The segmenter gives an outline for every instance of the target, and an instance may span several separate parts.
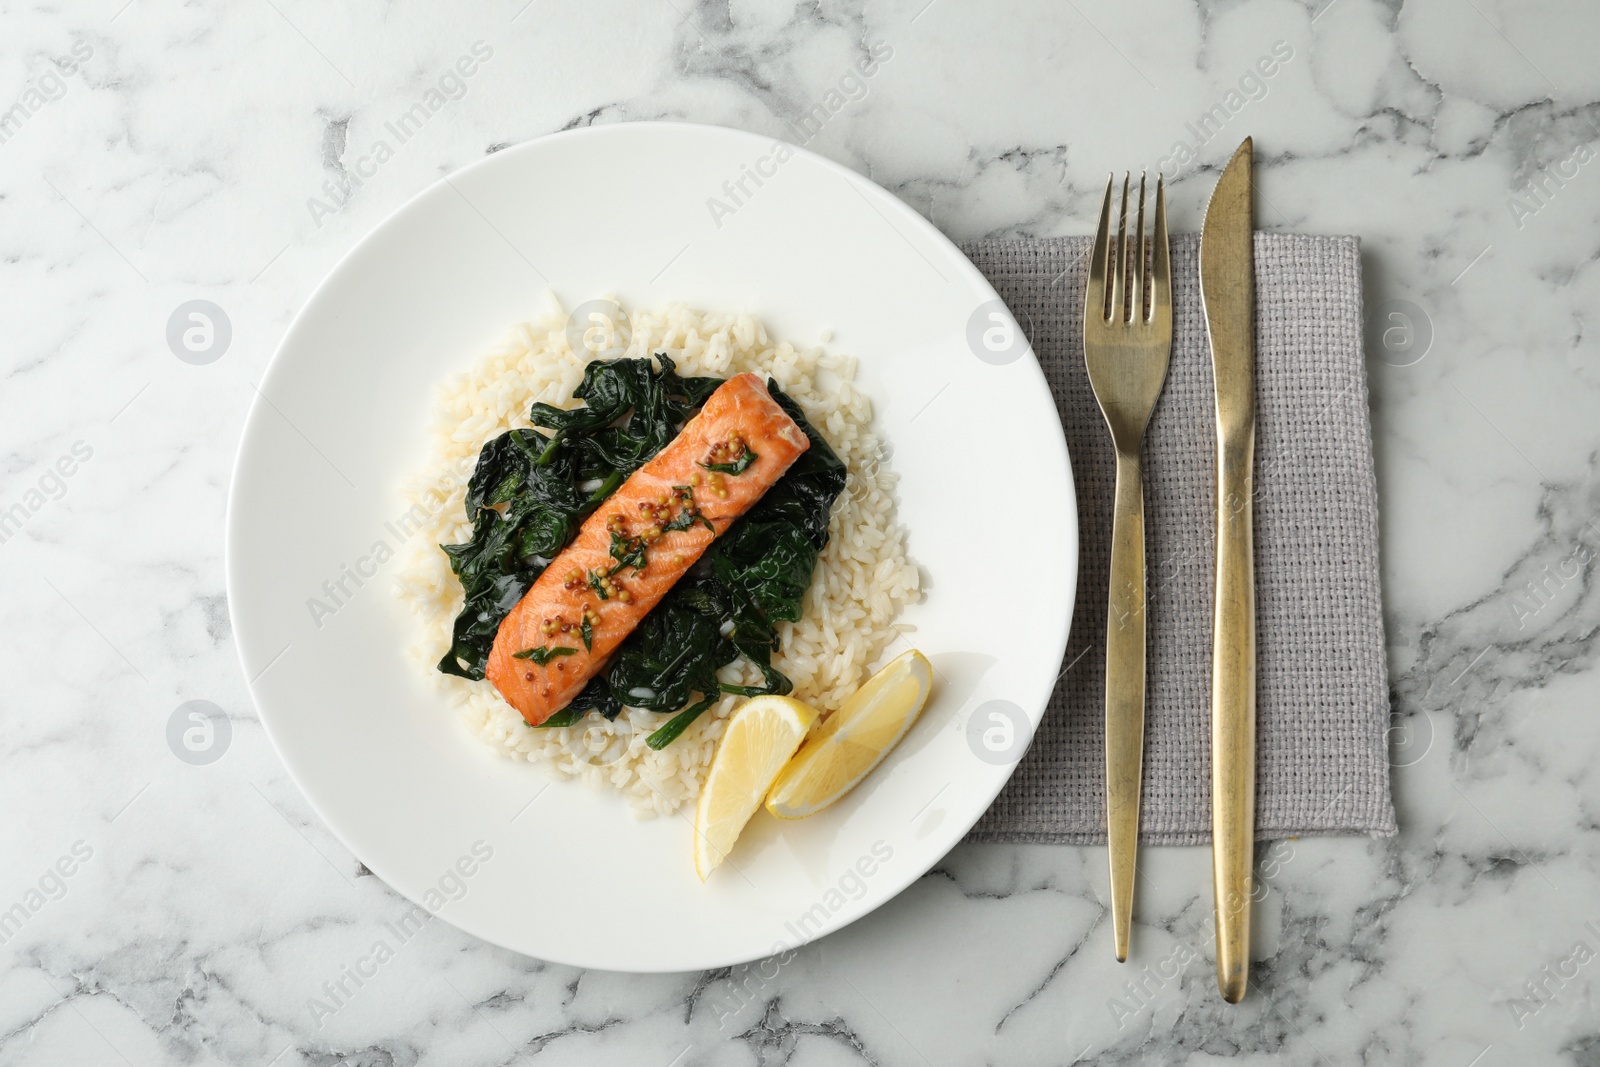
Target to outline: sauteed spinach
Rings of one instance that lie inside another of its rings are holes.
[[[646,358],[591,362],[575,395],[586,404],[570,411],[535,403],[529,421],[552,434],[513,430],[485,444],[467,491],[466,508],[474,523],[473,537],[463,544],[442,546],[466,594],[450,650],[438,666],[442,672],[480,680],[499,624],[557,553],[575,536],[580,525],[630,474],[667,445],[722,380],[678,375],[670,357],[658,353],[659,368]],[[793,685],[770,664],[776,622],[796,620],[818,556],[827,543],[830,508],[847,481],[844,465],[794,402],[769,380],[769,393],[808,435],[812,445],[752,509],[714,542],[697,568],[685,575],[621,645],[608,666],[545,726],[570,725],[592,710],[614,719],[624,705],[678,714],[649,738],[652,747],[664,747],[723,693],[788,693]],[[721,685],[715,672],[741,656],[759,667],[764,684],[751,687]],[[612,545],[619,567],[634,561],[627,543]]]

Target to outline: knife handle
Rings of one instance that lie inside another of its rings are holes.
[[[1254,838],[1256,649],[1252,532],[1252,480],[1253,442],[1247,439],[1241,447],[1219,447],[1212,675],[1212,824],[1218,985],[1224,1000],[1237,1004],[1244,995],[1248,980],[1251,889]]]
[[[1145,538],[1143,481],[1139,455],[1117,452],[1115,503],[1111,546],[1106,643],[1106,683],[1105,728],[1107,834],[1115,957],[1123,963],[1128,957],[1138,838],[1146,687],[1146,627]]]

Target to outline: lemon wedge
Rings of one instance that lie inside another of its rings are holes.
[[[694,844],[695,869],[702,882],[727,857],[743,828],[761,804],[773,782],[795,752],[818,717],[816,711],[800,701],[786,697],[769,695],[752,698],[732,716],[716,751],[696,806]]]
[[[932,665],[922,653],[912,649],[880,670],[847,700],[804,745],[778,777],[766,800],[767,810],[780,819],[798,819],[816,813],[855,787],[906,734],[924,707],[931,690]]]

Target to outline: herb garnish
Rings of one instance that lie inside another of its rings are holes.
[[[697,522],[701,523],[715,535],[715,527],[699,510],[686,507],[660,528],[665,532],[669,532],[687,530]]]
[[[625,566],[632,566],[636,572],[643,571],[646,566],[646,543],[643,537],[627,537],[614,528],[611,533],[610,555],[619,562],[607,574],[614,575]]]
[[[580,632],[586,651],[592,651],[592,638],[593,632],[591,623],[587,613],[580,622]]]
[[[734,460],[730,462],[700,463],[700,466],[709,471],[726,474],[737,475],[742,474],[759,456],[747,448]]]
[[[551,660],[563,656],[576,654],[576,649],[568,647],[535,647],[513,653],[513,658],[525,659],[530,660],[541,666],[547,665]]]

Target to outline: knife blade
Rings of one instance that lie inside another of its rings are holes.
[[[1246,137],[1225,168],[1207,206],[1200,241],[1199,274],[1215,383],[1216,445],[1216,560],[1213,614],[1212,699],[1212,828],[1218,987],[1227,1003],[1238,1003],[1247,988],[1254,824],[1256,638],[1253,569],[1253,471],[1255,404],[1252,180],[1253,140]]]

